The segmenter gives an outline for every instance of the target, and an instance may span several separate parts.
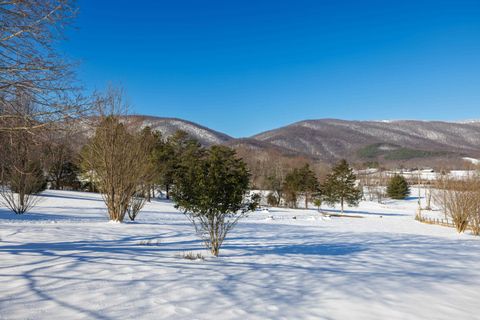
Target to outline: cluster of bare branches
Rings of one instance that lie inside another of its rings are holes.
[[[55,47],[57,41],[64,39],[64,29],[71,24],[76,14],[75,0],[5,0],[0,2],[0,131],[29,131],[33,134],[36,129],[50,127],[64,121],[75,119],[88,109],[88,104],[79,96],[72,70],[72,66],[58,51]],[[31,100],[36,106],[35,112],[26,114],[16,107],[15,101],[19,91],[28,94]],[[20,118],[24,121],[10,121]]]
[[[436,184],[437,191],[432,195],[437,205],[439,205],[445,213],[446,217],[450,217],[458,232],[464,232],[469,226],[475,235],[480,235],[480,177],[476,176],[472,176],[462,180],[448,178],[444,177],[438,180]]]
[[[1,156],[0,161],[0,202],[18,214],[24,213],[33,207],[37,199],[35,195],[45,188],[46,181],[44,177],[43,169],[42,146],[33,136],[31,132],[14,130],[7,132],[0,132],[0,152]],[[35,107],[28,95],[22,94],[18,94],[14,102],[15,107],[23,113],[28,115],[36,111]],[[7,121],[14,126],[21,126],[28,120],[17,118],[11,118]],[[37,129],[35,134],[42,135],[41,129]]]
[[[373,173],[359,173],[358,175],[359,185],[363,191],[363,199],[370,201],[377,201],[378,203],[382,203],[383,199],[386,198],[386,187],[388,182],[388,178],[384,172],[380,170],[380,171]]]
[[[101,113],[94,136],[84,149],[82,153],[83,167],[85,171],[93,172],[96,185],[102,194],[107,208],[110,220],[119,222],[123,221],[127,212],[143,206],[143,201],[138,202],[137,197],[142,190],[141,186],[148,185],[153,176],[150,156],[153,147],[142,133],[138,131],[138,127],[129,123],[129,118],[124,116],[128,107],[124,100],[121,90],[110,89],[105,96],[98,103]]]

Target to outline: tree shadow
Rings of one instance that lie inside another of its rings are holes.
[[[234,256],[247,256],[272,255],[279,255],[283,256],[292,255],[303,255],[326,256],[345,256],[357,253],[368,249],[359,244],[343,243],[328,244],[316,243],[304,243],[300,244],[275,244],[263,246],[253,245],[248,246],[242,245],[224,245],[223,249],[236,251],[241,250],[245,252]]]
[[[104,201],[100,198],[93,196],[86,196],[83,194],[80,196],[75,195],[75,192],[63,191],[65,193],[53,193],[52,190],[48,190],[48,191],[41,193],[37,196],[41,198],[54,198],[63,199],[74,200],[89,201],[102,202]]]
[[[167,305],[189,306],[192,310],[191,318],[200,313],[202,305],[212,306],[208,313],[220,315],[227,308],[250,307],[249,316],[256,318],[298,318],[300,313],[304,318],[326,318],[329,314],[322,314],[324,297],[332,293],[347,297],[353,296],[366,305],[379,296],[411,291],[418,293],[428,292],[428,288],[455,285],[478,285],[479,240],[454,240],[441,237],[381,232],[361,232],[355,233],[327,230],[323,226],[301,227],[294,225],[277,225],[240,222],[226,240],[218,258],[207,257],[205,261],[188,261],[176,255],[183,251],[204,252],[203,244],[187,221],[167,221],[169,230],[156,229],[157,223],[144,222],[145,229],[132,228],[121,232],[155,232],[155,234],[127,235],[113,235],[113,239],[70,240],[21,242],[3,241],[0,245],[0,256],[16,258],[0,262],[0,279],[22,278],[26,284],[16,296],[18,300],[10,302],[8,294],[1,303],[22,303],[34,292],[36,299],[55,302],[62,307],[89,318],[115,319],[112,309],[101,311],[61,296],[54,284],[81,283],[95,288],[104,283],[113,295],[118,288],[124,288],[132,296],[154,296],[157,289]],[[300,308],[294,307],[313,300],[318,308]],[[163,310],[153,301],[144,312]],[[266,306],[279,306],[279,311],[265,311]],[[215,298],[222,298],[218,305],[211,303]],[[183,291],[186,287],[195,291]]]
[[[410,216],[409,214],[397,213],[392,213],[376,212],[372,212],[361,210],[356,210],[346,209],[348,210],[344,210],[344,214],[360,214],[364,215],[381,216],[392,216],[390,217],[399,216]],[[339,213],[337,214],[341,215],[341,210],[335,209],[322,209],[322,211],[334,213]]]

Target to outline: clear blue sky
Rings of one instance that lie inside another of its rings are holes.
[[[167,1],[79,0],[80,11],[75,30],[70,30],[68,42],[62,46],[72,58],[80,61],[79,76],[88,89],[103,88],[110,82],[123,84],[135,113],[188,119],[237,137],[249,135],[304,119],[333,118],[368,120],[397,119],[456,120],[480,118],[480,1],[418,1],[264,0],[173,0]]]

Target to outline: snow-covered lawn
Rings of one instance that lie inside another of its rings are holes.
[[[467,234],[458,235],[454,229],[418,223],[414,219],[416,200],[389,202],[384,205],[365,201],[347,213],[364,217],[321,219],[316,210],[296,210],[274,209],[269,212],[255,212],[237,226],[226,241],[218,258],[211,257],[204,249],[186,218],[165,201],[156,201],[148,204],[135,223],[116,224],[107,222],[103,203],[98,195],[85,193],[48,191],[31,214],[16,216],[0,208],[0,319],[7,319],[333,319],[480,319],[480,239]],[[201,252],[207,260],[190,261],[181,257],[184,252]]]

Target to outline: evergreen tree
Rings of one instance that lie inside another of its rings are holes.
[[[296,168],[291,171],[287,175],[283,184],[283,192],[285,196],[285,200],[290,207],[296,208],[297,204],[298,196],[303,194],[305,202],[305,208],[308,208],[308,203],[311,198],[311,196],[318,192],[319,188],[319,184],[317,178],[315,174],[310,168],[311,167],[307,164],[300,168]]]
[[[80,168],[74,163],[70,161],[62,163],[56,163],[52,166],[48,172],[48,177],[52,184],[53,189],[62,190],[66,187],[72,190],[78,190],[80,187],[80,183],[78,179],[78,175],[80,174]]]
[[[166,194],[166,198],[170,200],[170,190],[174,182],[174,176],[179,167],[180,161],[186,154],[200,148],[200,145],[198,141],[192,138],[184,131],[177,131],[176,133],[158,145],[155,152],[158,172],[158,183],[165,188]]]
[[[393,199],[405,199],[410,193],[410,188],[407,181],[406,180],[403,176],[399,175],[395,175],[395,176],[391,178],[388,184],[387,189],[387,196]]]
[[[194,225],[195,229],[213,255],[218,256],[220,248],[227,234],[246,213],[255,209],[258,204],[258,197],[253,196],[249,200],[247,195],[250,175],[244,162],[235,156],[235,151],[227,147],[221,146],[214,146],[210,149],[206,150],[202,148],[197,149],[189,148],[180,160],[179,169],[175,173],[172,191],[172,197],[175,203],[175,207],[181,209]]]
[[[298,194],[302,188],[302,184],[301,177],[299,169],[295,168],[286,175],[283,185],[283,192],[286,204],[292,208],[297,208]]]
[[[314,205],[316,206],[318,211],[320,212],[320,208],[322,204],[322,198],[320,197],[316,197],[313,201]]]
[[[305,202],[305,208],[308,209],[308,204],[311,197],[313,195],[319,191],[319,184],[316,176],[314,172],[313,172],[308,164],[307,164],[298,171],[300,178],[299,176],[300,183],[300,192],[303,194]]]
[[[141,208],[139,204],[142,203],[138,198],[144,197],[146,201],[150,202],[152,196],[155,197],[155,185],[160,179],[160,172],[158,169],[158,161],[157,157],[158,155],[157,151],[158,151],[162,144],[162,137],[160,132],[155,130],[148,126],[147,126],[141,131],[141,136],[144,143],[150,146],[148,157],[148,170],[150,177],[147,181],[140,186],[136,192],[137,202],[136,200],[137,205],[133,207]],[[132,217],[129,212],[130,219]]]
[[[356,206],[361,199],[362,193],[360,189],[356,187],[356,177],[346,160],[341,160],[333,169],[331,174],[328,175],[322,189],[324,194],[325,201],[332,205],[339,203],[341,204],[341,212],[344,213],[344,204],[346,203],[352,206]]]

